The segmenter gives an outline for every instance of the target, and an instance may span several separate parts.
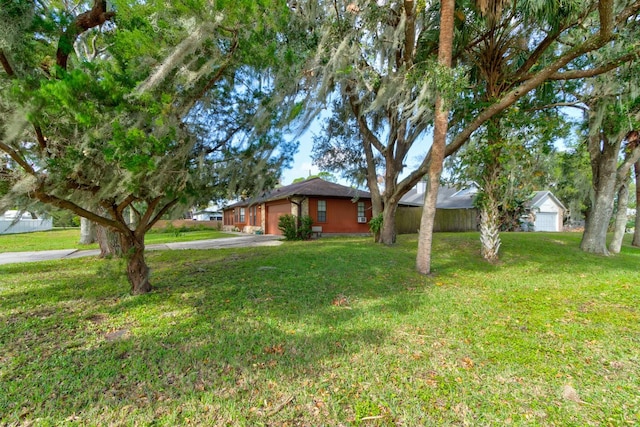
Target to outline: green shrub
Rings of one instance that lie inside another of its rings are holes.
[[[383,214],[381,213],[369,220],[369,227],[371,232],[376,235],[381,231],[383,223]]]
[[[300,225],[298,228],[297,217],[291,214],[281,216],[279,219],[278,227],[283,233],[286,240],[307,240],[311,238],[313,219],[307,215],[300,218]]]
[[[313,219],[309,216],[302,216],[301,219],[301,224],[299,229],[298,230],[298,235],[301,240],[308,240],[311,238],[312,230]]]
[[[282,231],[284,236],[286,240],[297,240],[297,217],[291,214],[287,214],[279,217],[278,225],[278,229]]]

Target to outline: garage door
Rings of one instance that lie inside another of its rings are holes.
[[[535,231],[549,231],[554,232],[559,231],[557,228],[557,213],[547,213],[537,212],[536,217],[534,227],[535,225]]]
[[[267,211],[267,215],[266,228],[265,233],[268,234],[282,235],[282,231],[278,229],[278,225],[279,217],[283,215],[291,213],[291,206],[290,202],[285,204],[277,205],[269,205],[266,207]]]

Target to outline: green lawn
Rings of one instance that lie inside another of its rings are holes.
[[[80,236],[80,232],[79,228],[70,228],[68,229],[61,229],[43,232],[16,234],[0,235],[0,252],[9,252],[66,249],[94,249],[98,248],[98,244],[86,245],[81,245],[78,243]],[[145,240],[146,245],[152,244],[213,239],[228,237],[235,237],[236,235],[222,232],[212,229],[197,229],[192,231],[184,232],[155,232],[147,233]]]
[[[625,245],[620,256],[605,258],[579,252],[579,234],[520,233],[503,235],[502,262],[492,267],[480,259],[477,233],[435,234],[434,277],[426,278],[413,272],[417,236],[401,236],[397,247],[375,246],[368,238],[327,238],[272,247],[202,251],[166,251],[149,253],[154,293],[132,298],[119,260],[80,259],[0,266],[0,425],[188,425],[330,425],[468,425],[619,426],[640,425],[640,250]]]

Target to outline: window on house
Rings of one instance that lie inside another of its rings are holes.
[[[320,222],[326,222],[326,201],[322,200],[318,200],[317,211],[317,221]]]
[[[257,206],[254,206],[250,208],[249,207],[250,225],[255,226],[257,225]]]
[[[245,208],[240,208],[239,211],[239,223],[244,223],[245,221]]]
[[[357,214],[358,218],[364,218],[365,216],[365,203],[363,202],[358,202],[357,207]]]

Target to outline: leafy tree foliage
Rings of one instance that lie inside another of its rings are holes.
[[[297,2],[297,17],[314,23],[318,41],[312,61],[307,65],[308,72],[305,79],[312,96],[311,116],[315,117],[316,111],[328,104],[331,116],[324,122],[324,134],[315,140],[314,160],[322,167],[332,171],[341,170],[347,178],[357,183],[365,181],[372,195],[373,215],[383,212],[384,220],[379,240],[390,245],[395,241],[395,213],[400,199],[425,172],[401,180],[400,175],[404,172],[407,153],[426,131],[432,119],[436,85],[445,94],[453,93],[455,80],[448,71],[437,65],[438,15],[437,4],[408,1],[403,2],[391,1],[376,2],[370,1],[340,2]]]
[[[575,224],[584,219],[589,205],[589,198],[591,190],[591,171],[589,157],[585,144],[576,144],[575,146],[571,146],[565,151],[556,154],[556,169],[553,189],[554,193],[565,205],[569,211],[569,215],[568,220],[569,224]]]
[[[285,3],[274,1],[241,1],[228,8],[223,3],[163,2],[156,1],[134,2],[94,0],[73,5],[56,2],[5,2],[0,5],[0,35],[0,80],[2,119],[0,130],[0,146],[4,163],[16,177],[6,199],[37,202],[66,209],[116,232],[128,260],[127,271],[133,294],[150,291],[149,270],[144,260],[144,235],[156,221],[178,205],[244,191],[274,183],[283,162],[290,160],[292,147],[281,145],[281,134],[273,129],[285,114],[285,109],[269,109],[271,94],[278,83],[269,73],[269,67],[288,52],[278,50],[276,31],[288,13]],[[131,224],[125,210],[133,210],[136,220]]]

